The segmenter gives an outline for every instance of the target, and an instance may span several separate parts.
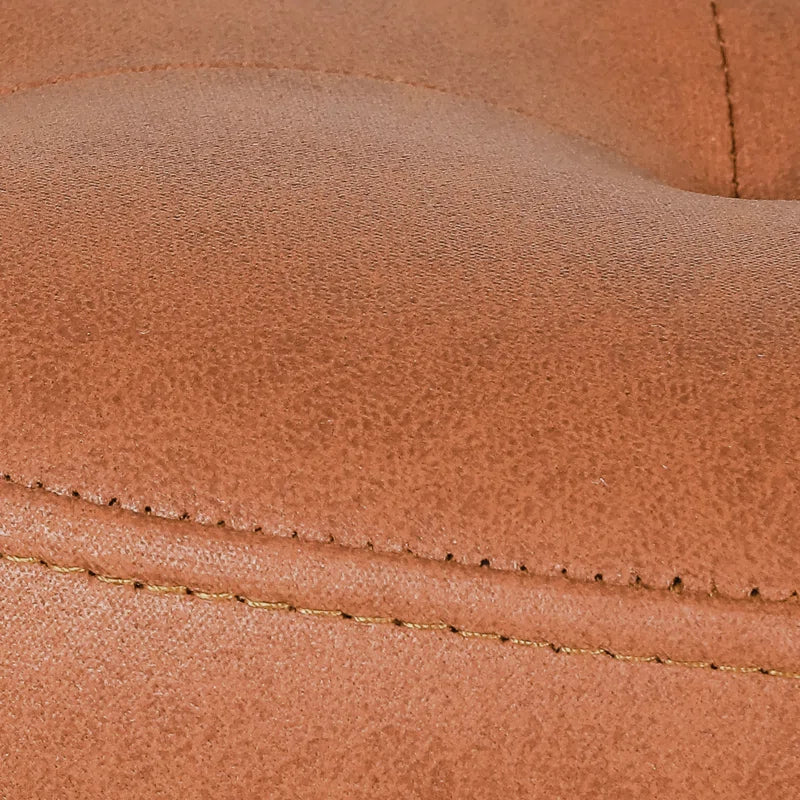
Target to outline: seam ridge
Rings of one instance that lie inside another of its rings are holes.
[[[720,54],[724,83],[730,141],[731,185],[733,198],[741,198],[738,175],[738,157],[734,118],[734,109],[731,91],[730,69],[726,42],[723,32],[717,2],[711,0],[710,5],[715,27],[716,38]]]
[[[62,576],[79,575],[109,586],[125,586],[159,595],[172,595],[212,602],[238,602],[252,609],[279,612],[295,613],[303,616],[337,618],[343,621],[366,625],[390,625],[415,631],[435,631],[452,633],[465,640],[472,639],[493,640],[503,644],[539,649],[548,649],[559,655],[579,655],[604,657],[623,662],[643,664],[647,663],[746,675],[757,675],[800,681],[800,673],[761,666],[726,664],[709,661],[695,661],[672,658],[661,654],[640,655],[620,652],[604,647],[584,647],[567,645],[547,640],[526,639],[496,632],[474,631],[442,621],[425,622],[404,620],[391,616],[368,616],[353,614],[340,609],[328,609],[310,608],[284,601],[258,599],[230,591],[209,591],[180,584],[158,584],[132,577],[122,577],[98,573],[86,567],[75,565],[60,565],[35,556],[0,553],[0,559],[17,566],[36,566]]]
[[[368,552],[391,556],[406,555],[427,563],[440,565],[453,564],[469,567],[480,567],[494,572],[532,577],[560,577],[576,585],[612,586],[643,591],[683,593],[683,580],[677,575],[668,586],[655,586],[644,582],[642,578],[631,570],[631,581],[626,584],[605,581],[599,572],[593,579],[588,580],[572,576],[566,567],[558,569],[553,566],[550,570],[532,571],[522,564],[512,568],[492,566],[490,558],[483,558],[479,563],[459,560],[450,552],[445,559],[419,554],[406,547],[401,550],[377,548],[369,541],[364,545],[352,545],[339,542],[332,535],[327,541],[306,538],[294,531],[291,538],[314,544],[327,544],[355,552]],[[215,523],[194,518],[185,513],[171,516],[154,512],[146,505],[144,511],[122,504],[114,497],[107,504],[85,496],[76,490],[60,490],[47,486],[40,481],[26,482],[15,479],[8,473],[0,473],[0,480],[14,486],[32,491],[39,491],[59,497],[89,504],[99,508],[115,508],[137,518],[149,518],[174,523],[188,523],[207,528],[225,529],[231,532],[261,536],[279,536],[275,534],[265,533],[261,527],[247,528],[233,526],[222,520]],[[764,600],[760,595],[758,588],[752,588],[746,597],[723,594],[713,585],[710,591],[693,590],[686,593],[703,596],[718,597],[737,602],[748,603],[756,602],[785,603],[798,598],[798,591],[794,590],[784,597],[774,600]]]
[[[0,97],[9,96],[25,91],[90,79],[126,75],[179,71],[242,69],[282,72],[290,72],[377,81],[382,83],[395,84],[432,91],[465,100],[482,103],[486,106],[532,119],[539,119],[522,108],[497,103],[477,95],[461,92],[424,81],[412,81],[399,76],[382,75],[377,73],[359,73],[346,70],[306,65],[283,65],[265,60],[237,60],[211,59],[196,61],[164,62],[138,65],[123,65],[101,69],[53,75],[45,78],[0,87]]]

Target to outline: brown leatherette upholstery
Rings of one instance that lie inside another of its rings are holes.
[[[800,781],[800,4],[791,0],[446,1],[188,0],[0,1],[0,800],[134,798],[387,798],[795,798]]]

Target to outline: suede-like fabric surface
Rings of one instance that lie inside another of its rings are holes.
[[[427,2],[8,2],[0,13],[0,798],[375,798],[792,797],[800,783],[800,187],[798,3],[777,0],[655,3]]]

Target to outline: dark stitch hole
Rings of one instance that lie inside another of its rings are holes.
[[[235,595],[235,600],[241,603],[243,603],[245,602],[245,598],[241,595]]]
[[[489,567],[490,565],[490,560],[486,558],[485,558],[480,561],[480,566],[483,567]]]
[[[299,538],[299,535],[297,531],[295,530],[294,529],[291,533],[291,538],[295,539]],[[257,530],[260,531],[262,531],[261,530],[260,526]]]
[[[189,515],[187,512],[183,512],[179,517],[179,520],[183,520],[184,521],[189,519]]]
[[[342,619],[346,619],[349,620],[353,618],[351,614],[344,612],[342,612],[341,615]]]
[[[510,637],[503,635],[502,634],[499,638],[499,641],[502,642],[508,642]]]
[[[759,668],[759,670],[758,670],[761,674],[768,675],[770,674],[770,671],[766,668]]]
[[[145,506],[144,508],[144,512],[148,514],[150,514],[152,510],[150,506]]]
[[[403,621],[395,617],[392,621],[393,624],[397,626],[403,626]]]
[[[112,497],[109,501],[108,504],[109,506],[113,506],[117,504],[118,502],[117,498],[116,497]]]
[[[760,591],[758,587],[754,587],[750,592],[750,597],[752,598],[756,598],[760,597]]]
[[[527,568],[525,564],[520,564],[519,566],[519,570],[523,572],[527,572]]]
[[[445,561],[451,561],[455,558],[454,557],[453,553],[450,553],[448,552],[445,557]]]
[[[664,663],[662,658],[660,656],[656,655],[655,657],[654,655],[654,662],[659,664],[663,664]]]
[[[374,546],[372,542],[371,541],[367,541],[365,544],[366,549],[372,551],[374,550]]]
[[[194,590],[190,588],[187,587],[185,590],[185,594],[188,596],[190,596],[194,594]]]
[[[135,581],[132,585],[134,589],[140,589],[144,588],[144,584],[143,583],[139,581]]]
[[[718,665],[714,663],[710,663],[709,665],[710,669],[714,670],[718,670]]]
[[[40,481],[36,481],[34,484],[35,487],[39,489],[42,489],[43,487],[43,483]]]
[[[601,582],[603,581],[603,577],[602,573],[599,573],[595,574],[594,579],[597,582]]]
[[[253,532],[256,533],[261,533],[263,529],[262,528],[261,526],[256,526],[258,527],[255,527]]]
[[[4,480],[9,481],[11,481],[11,477],[10,474],[4,474],[3,476]]]
[[[87,570],[86,572],[87,576],[92,577],[92,578],[96,577],[96,573],[92,570]],[[41,564],[46,564],[46,562],[42,561]]]
[[[290,605],[287,607],[287,611],[294,612],[298,611],[297,610],[296,606]]]
[[[217,526],[219,527],[223,527],[225,526],[225,522],[224,520],[220,520],[217,522]]]
[[[449,631],[456,634],[460,633],[460,630],[455,626],[451,625],[447,627]]]
[[[331,533],[328,538],[329,543],[335,543],[335,538]]]
[[[643,584],[642,578],[637,574],[636,576],[635,574],[634,585],[637,586],[642,586]]]
[[[683,585],[682,580],[679,576],[675,576],[670,585],[670,590],[678,592],[682,591]]]
[[[551,643],[549,646],[552,651],[557,654],[561,653],[561,648],[558,644]]]
[[[80,495],[78,491],[77,490],[73,490],[71,493],[73,498],[80,498]]]

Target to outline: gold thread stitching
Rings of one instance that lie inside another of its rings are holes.
[[[207,592],[180,584],[156,584],[138,579],[104,575],[84,567],[58,565],[41,558],[0,553],[0,558],[16,565],[33,565],[48,569],[56,574],[62,575],[79,573],[108,585],[125,586],[147,590],[155,594],[173,595],[196,598],[206,601],[236,601],[254,609],[293,612],[312,617],[330,617],[371,625],[393,625],[419,631],[450,631],[465,639],[496,640],[505,643],[526,647],[547,648],[557,654],[602,656],[627,663],[651,663],[685,668],[702,669],[748,675],[753,674],[795,680],[800,680],[800,673],[755,666],[720,664],[714,662],[681,660],[659,655],[640,656],[615,652],[605,648],[589,648],[560,645],[554,642],[523,639],[494,632],[472,631],[439,621],[426,623],[408,621],[387,617],[353,615],[338,609],[318,609],[292,605],[283,601],[268,601],[255,599],[229,592]]]

